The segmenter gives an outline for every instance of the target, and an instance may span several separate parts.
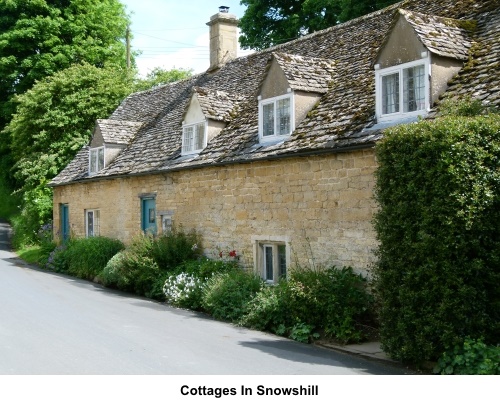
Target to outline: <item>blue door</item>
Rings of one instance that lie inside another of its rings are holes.
[[[63,242],[68,240],[70,236],[69,210],[69,206],[66,204],[61,204],[60,207],[60,225],[61,239]]]
[[[154,198],[146,198],[141,201],[142,208],[141,219],[141,227],[143,231],[155,235],[157,231],[156,218],[156,203]]]

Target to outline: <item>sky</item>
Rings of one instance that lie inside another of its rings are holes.
[[[239,18],[243,16],[246,7],[239,4],[241,0],[189,0],[185,1],[175,0],[121,0],[132,20],[131,31],[132,37],[131,46],[133,51],[142,51],[141,55],[136,58],[136,63],[141,75],[144,76],[154,68],[159,67],[166,69],[179,68],[193,69],[193,73],[205,72],[209,66],[209,28],[206,24],[212,15],[217,14],[221,5],[230,7],[229,12]],[[244,56],[251,51],[238,49],[238,56]]]

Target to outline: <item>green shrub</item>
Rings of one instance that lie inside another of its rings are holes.
[[[285,334],[287,329],[296,322],[296,318],[292,312],[290,306],[290,289],[287,281],[283,279],[276,285],[265,285],[248,304],[247,308],[247,312],[240,320],[241,325],[260,330],[267,330],[280,335]]]
[[[283,280],[277,285],[262,289],[249,304],[247,313],[242,319],[241,324],[262,330],[269,330],[279,334],[287,334],[292,338],[303,341],[313,335],[312,331],[323,331],[326,335],[345,343],[359,341],[364,337],[361,327],[370,313],[372,301],[371,295],[367,292],[365,279],[350,268],[339,269],[333,267],[323,270],[302,269],[291,269],[288,280]]]
[[[248,304],[255,295],[263,286],[263,282],[259,277],[254,274],[239,270],[239,271],[217,274],[210,279],[203,290],[203,308],[216,319],[231,321],[238,321],[247,311]]]
[[[109,288],[124,289],[124,286],[128,285],[128,281],[126,281],[121,272],[122,268],[123,270],[125,255],[125,251],[120,251],[109,260],[102,272],[98,273],[98,278],[100,283]]]
[[[97,277],[105,286],[122,290],[155,299],[164,299],[162,289],[162,285],[167,273],[160,270],[152,255],[155,242],[154,236],[141,234],[134,238],[129,246],[122,252],[110,260]]]
[[[60,273],[67,273],[69,268],[69,256],[67,255],[68,247],[72,242],[70,239],[67,243],[56,246],[49,255],[46,264],[46,268],[52,271]]]
[[[227,273],[238,269],[237,263],[218,260],[212,260],[205,258],[194,260],[185,262],[175,268],[171,275],[167,277],[163,287],[163,291],[168,302],[179,307],[197,310],[202,309],[202,298],[203,289],[209,279],[216,274]]]
[[[442,354],[437,363],[434,372],[439,374],[486,375],[500,375],[500,346],[487,346],[482,339],[477,340],[466,338],[462,345],[458,345]]]
[[[500,115],[492,115],[473,117],[446,116],[434,120],[399,126],[386,131],[384,139],[377,146],[377,158],[379,165],[376,175],[376,198],[380,208],[375,217],[375,227],[379,241],[378,260],[375,268],[376,290],[379,298],[381,338],[384,349],[394,358],[418,364],[426,360],[434,361],[449,347],[454,347],[462,335],[476,339],[483,336],[487,344],[497,344],[500,333],[500,168]],[[476,107],[467,108],[468,114]]]
[[[100,236],[90,238],[74,239],[68,244],[64,254],[67,261],[67,268],[66,273],[84,279],[92,280],[103,270],[110,259],[118,252],[124,248],[123,242],[115,239]]]
[[[319,333],[313,333],[314,327],[305,323],[301,322],[294,325],[290,330],[289,337],[294,340],[304,343],[309,343],[313,339],[319,337]]]
[[[52,190],[42,185],[23,193],[21,200],[22,207],[20,215],[14,215],[10,218],[13,231],[12,243],[15,248],[19,248],[30,245],[34,245],[38,243],[38,238],[37,234],[41,226],[49,221],[52,216]]]
[[[38,232],[38,244],[40,248],[40,254],[39,258],[38,263],[41,267],[46,267],[48,259],[52,251],[56,248],[57,244],[53,239],[53,230],[52,223],[50,222],[43,225]]]
[[[160,236],[153,241],[151,254],[160,269],[165,272],[171,272],[177,266],[185,261],[195,259],[200,256],[201,248],[201,237],[194,231],[186,232],[181,228]]]

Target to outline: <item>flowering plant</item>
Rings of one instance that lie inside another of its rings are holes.
[[[177,275],[172,275],[167,278],[163,287],[163,291],[167,300],[170,304],[186,308],[197,309],[201,306],[201,301],[202,289],[207,279],[202,279],[194,275],[187,273],[181,273]]]
[[[239,256],[236,251],[236,250],[227,251],[227,252],[220,250],[219,252],[219,256],[222,260],[225,257],[236,260],[239,260]]]

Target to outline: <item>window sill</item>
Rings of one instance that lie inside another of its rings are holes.
[[[395,117],[391,119],[383,118],[378,118],[378,122],[371,127],[366,129],[371,131],[374,130],[379,130],[384,129],[398,125],[411,123],[419,121],[427,116],[427,111],[418,115],[414,115],[407,117]]]
[[[271,139],[267,139],[259,138],[259,145],[262,146],[266,147],[267,146],[272,146],[280,144],[290,137],[290,135],[286,135],[288,136],[280,137],[274,137]]]

